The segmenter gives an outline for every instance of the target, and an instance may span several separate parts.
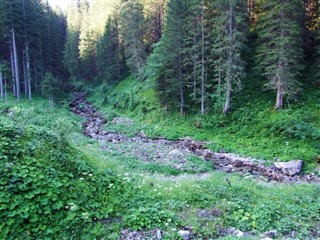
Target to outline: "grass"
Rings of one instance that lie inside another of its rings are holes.
[[[233,98],[233,111],[227,116],[213,111],[204,116],[190,112],[183,116],[172,112],[166,111],[161,107],[151,84],[128,77],[117,85],[107,89],[102,86],[91,93],[90,100],[111,120],[117,116],[131,117],[135,120],[135,124],[131,126],[114,126],[114,130],[130,135],[142,131],[151,137],[165,137],[169,139],[175,139],[188,136],[198,140],[210,142],[209,147],[217,151],[221,149],[242,155],[271,160],[281,160],[285,161],[297,159],[301,159],[306,162],[305,171],[311,171],[316,165],[319,158],[320,122],[320,107],[316,100],[320,94],[316,89],[309,89],[310,95],[304,96],[300,99],[300,103],[296,103],[289,108],[278,111],[273,110],[273,97],[269,92],[263,93],[253,87],[246,89]]]
[[[1,124],[11,129],[22,129],[23,138],[18,143],[38,150],[38,154],[28,156],[34,162],[39,161],[45,165],[53,163],[58,164],[63,158],[70,168],[50,166],[62,175],[72,173],[82,174],[83,165],[97,176],[96,180],[84,182],[56,177],[55,181],[65,181],[65,185],[73,183],[73,192],[83,209],[94,209],[94,215],[102,221],[84,221],[81,210],[74,215],[72,228],[63,232],[63,235],[55,235],[63,239],[119,239],[121,229],[151,230],[159,228],[165,231],[164,239],[180,239],[176,231],[185,226],[191,226],[198,239],[216,239],[231,226],[242,231],[249,231],[256,236],[263,232],[274,229],[278,231],[279,236],[288,235],[294,230],[298,239],[313,239],[320,224],[320,186],[309,184],[288,185],[259,182],[235,174],[229,175],[219,172],[215,172],[198,158],[189,159],[200,170],[193,173],[188,172],[175,172],[172,168],[155,163],[147,165],[130,156],[102,150],[99,143],[82,135],[81,130],[81,119],[68,111],[67,107],[48,108],[46,100],[37,97],[33,102],[23,101],[19,105],[11,98],[8,103],[0,103],[0,116]],[[222,130],[210,129],[211,124],[208,119],[198,119],[194,116],[163,115],[153,109],[150,114],[146,113],[145,117],[151,118],[143,120],[142,116],[137,114],[133,125],[129,127],[113,126],[115,130],[131,134],[142,131],[154,137],[164,135],[172,139],[183,136],[191,136],[201,140],[212,140],[211,147],[217,149],[223,148],[236,149],[241,153],[239,133],[230,133],[226,136],[213,135],[214,132],[230,130],[235,123],[228,119],[218,117],[226,127]],[[105,113],[109,120],[118,115],[128,115],[132,117],[136,108],[132,108],[133,113],[99,105],[101,111]],[[50,237],[50,233],[32,232],[29,238]],[[26,197],[16,209],[21,210],[23,205],[30,204],[36,206],[37,201],[28,201]],[[207,124],[198,129],[191,124],[195,120],[200,120]],[[41,191],[48,192],[53,183],[45,186],[38,185]],[[250,149],[245,149],[245,154],[254,155],[257,145]],[[43,228],[45,220],[41,218],[33,226]],[[59,200],[68,199],[69,190],[64,190]],[[52,221],[59,226],[59,215],[52,214]],[[29,231],[23,229],[19,235],[28,238]],[[290,142],[297,144],[297,149],[303,150],[304,146],[299,146],[300,140]],[[134,85],[131,79],[126,81],[126,88]],[[115,187],[115,194],[107,193],[105,189],[111,189]],[[228,146],[221,140],[230,137]],[[292,155],[299,152],[289,146]],[[8,230],[13,234],[17,230],[12,226]],[[244,140],[243,148],[249,145],[248,140]],[[12,144],[16,142],[12,136],[8,141]],[[53,206],[52,198],[47,205]],[[52,154],[51,158],[46,157],[46,153]],[[220,239],[235,239],[228,236]],[[39,171],[46,166],[32,170]],[[1,207],[0,214],[6,214]],[[254,140],[263,139],[260,135]],[[110,96],[116,98],[114,91]],[[40,136],[32,134],[39,131]],[[310,142],[306,141],[306,146],[310,146]],[[264,155],[271,149],[265,149]],[[46,147],[45,153],[41,145]],[[94,102],[98,105],[99,98]],[[15,235],[9,235],[8,240]],[[170,123],[171,116],[174,122]],[[0,175],[2,180],[5,175]],[[95,189],[95,193],[89,192]]]

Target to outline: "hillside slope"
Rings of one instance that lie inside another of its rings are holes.
[[[268,93],[256,92],[254,87],[244,89],[233,102],[237,103],[230,114],[226,115],[215,112],[210,112],[206,115],[202,116],[196,113],[190,113],[182,116],[178,114],[167,111],[161,107],[152,83],[148,82],[142,82],[131,77],[129,77],[117,85],[109,87],[102,86],[90,91],[91,95],[90,99],[111,121],[114,116],[127,116],[135,119],[136,123],[131,129],[122,129],[126,134],[139,129],[151,137],[157,137],[161,136],[171,139],[175,139],[188,136],[198,140],[211,142],[207,145],[216,152],[221,150],[268,160],[280,159],[285,160],[302,159],[308,163],[307,171],[316,167],[319,156],[320,122],[320,108],[317,100],[320,95],[319,91],[313,90],[302,96],[300,102],[284,110],[274,111],[272,104],[273,97]]]

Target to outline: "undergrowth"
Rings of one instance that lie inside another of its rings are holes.
[[[64,107],[48,108],[46,101],[40,98],[30,102],[25,100],[18,104],[11,99],[8,103],[0,103],[0,217],[5,220],[0,223],[0,239],[119,239],[121,230],[126,229],[147,231],[159,228],[164,231],[163,239],[181,239],[177,234],[178,230],[186,226],[192,226],[196,239],[217,238],[226,234],[227,229],[233,227],[242,231],[248,231],[258,237],[260,233],[270,230],[277,230],[279,236],[289,236],[293,231],[298,239],[314,239],[320,236],[319,230],[320,222],[319,187],[315,185],[279,185],[254,181],[244,176],[231,175],[215,172],[197,158],[188,159],[201,170],[194,173],[177,174],[170,168],[160,165],[147,166],[127,155],[114,153],[101,149],[99,143],[82,135],[81,130],[81,118],[75,116]],[[188,135],[199,139],[214,140],[211,146],[216,149],[237,147],[240,153],[239,143],[230,142],[227,146],[212,133],[220,130],[209,130],[213,123],[209,122],[210,117],[200,119],[193,116],[166,115],[155,107],[156,100],[154,95],[150,102],[147,97],[143,101],[149,101],[151,110],[141,113],[142,108],[133,108],[131,113],[124,107],[120,110],[99,105],[101,111],[105,113],[109,120],[116,116],[127,114],[131,117],[135,117],[135,123],[129,127],[113,126],[117,130],[132,134],[142,131],[153,137],[167,135],[172,139]],[[230,130],[234,123],[222,116],[217,116],[218,122]],[[192,124],[194,120],[201,121],[202,126],[196,129]],[[132,80],[127,80],[125,89],[137,84]],[[110,96],[116,97],[116,92],[112,93],[104,104],[113,100]],[[310,146],[310,136],[306,136],[306,146]],[[301,150],[300,142],[290,138]],[[255,147],[244,152],[254,154]],[[236,117],[239,113],[234,112],[231,116]],[[102,101],[100,96],[95,103]],[[312,114],[309,121],[314,122]],[[240,134],[236,131],[234,139]],[[228,236],[223,239],[234,239]],[[247,141],[243,146],[249,146]],[[267,154],[266,149],[262,155]],[[287,117],[288,112],[283,112]]]
[[[319,160],[320,120],[320,107],[315,98],[306,97],[294,105],[283,110],[275,111],[272,105],[272,96],[268,93],[262,93],[258,90],[246,89],[233,99],[233,111],[227,115],[212,111],[203,116],[190,110],[186,115],[180,115],[161,107],[152,83],[139,81],[131,77],[129,77],[112,88],[102,85],[91,92],[90,100],[111,120],[117,116],[128,116],[135,119],[135,124],[130,127],[126,126],[115,126],[114,129],[130,135],[142,131],[151,137],[165,137],[169,139],[175,139],[188,136],[198,140],[211,142],[207,145],[215,151],[223,150],[253,157],[271,160],[281,160],[286,161],[296,159],[306,160],[305,170],[310,170],[314,168]],[[315,89],[312,93],[318,96]]]

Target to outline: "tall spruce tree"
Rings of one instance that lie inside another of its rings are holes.
[[[121,7],[120,17],[121,29],[121,34],[123,37],[125,56],[126,54],[126,61],[131,73],[139,77],[142,77],[143,71],[143,66],[145,65],[146,57],[146,48],[144,42],[145,29],[144,28],[144,20],[143,7],[142,3],[138,0],[128,0],[123,3]]]
[[[98,49],[98,63],[99,71],[100,75],[104,78],[106,83],[111,83],[116,82],[120,80],[124,72],[125,68],[125,63],[124,58],[122,52],[122,45],[120,41],[118,16],[114,15],[109,17],[106,24],[104,34],[99,42]]]
[[[80,6],[79,2],[78,4],[72,4],[69,8],[67,14],[67,38],[64,50],[64,62],[71,76],[74,77],[81,78],[80,63],[80,58],[79,47],[80,37],[81,17]]]
[[[264,2],[264,14],[261,15],[257,25],[258,39],[257,60],[258,70],[270,81],[264,85],[268,89],[277,90],[275,109],[281,109],[283,106],[285,98],[289,100],[294,98],[300,89],[299,77],[303,68],[302,62],[303,56],[303,52],[301,47],[302,43],[301,26],[298,21],[301,19],[302,5],[300,0],[270,0]]]
[[[166,108],[175,108],[179,105],[180,113],[184,115],[185,109],[185,99],[186,81],[184,71],[185,73],[185,64],[184,57],[190,55],[186,54],[185,48],[187,41],[186,34],[188,25],[186,25],[189,6],[190,1],[176,0],[168,1],[164,32],[160,42],[156,46],[153,53],[151,55],[148,60],[148,64],[146,69],[147,77],[155,81],[162,104]]]
[[[245,75],[245,61],[243,60],[242,53],[246,46],[248,29],[248,23],[246,1],[240,0],[218,0],[211,3],[213,8],[216,9],[214,17],[212,18],[214,27],[213,28],[212,37],[215,37],[214,43],[212,48],[215,61],[215,78],[218,84],[216,88],[217,90],[218,102],[223,102],[223,112],[225,113],[229,112],[231,105],[231,95],[233,91],[238,91],[241,87],[241,80]]]

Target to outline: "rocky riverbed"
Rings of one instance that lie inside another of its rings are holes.
[[[263,165],[265,161],[247,157],[241,157],[233,153],[215,152],[207,148],[205,142],[197,142],[190,138],[184,138],[173,141],[162,138],[153,139],[149,138],[142,132],[138,133],[132,138],[118,132],[113,131],[103,130],[103,125],[109,124],[104,116],[93,107],[91,103],[87,101],[84,94],[78,93],[73,101],[69,103],[70,108],[72,112],[83,117],[85,121],[83,124],[83,133],[89,137],[97,140],[101,143],[101,147],[107,151],[116,151],[122,154],[135,157],[141,161],[169,165],[179,170],[191,169],[196,166],[188,160],[191,156],[200,157],[204,161],[212,163],[215,170],[222,171],[229,173],[239,173],[249,177],[262,178],[267,181],[273,181],[287,183],[307,182],[320,183],[320,178],[314,174],[300,174],[303,161],[299,160],[295,160],[288,162],[277,162],[269,166]],[[132,120],[125,118],[118,118],[113,120],[111,124],[132,124]]]

